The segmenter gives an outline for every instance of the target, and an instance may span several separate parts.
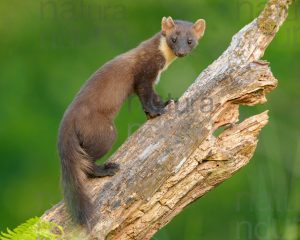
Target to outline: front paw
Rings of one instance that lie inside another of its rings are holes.
[[[148,107],[148,109],[144,109],[145,114],[146,114],[148,119],[151,119],[161,115],[165,113],[167,111],[162,107],[158,108],[153,108],[149,109]]]

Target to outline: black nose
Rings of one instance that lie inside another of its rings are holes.
[[[178,52],[177,55],[179,57],[184,57],[186,54],[183,52]]]

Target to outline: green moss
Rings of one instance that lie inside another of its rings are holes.
[[[274,34],[277,26],[277,23],[271,18],[272,14],[272,6],[279,3],[278,0],[270,0],[266,5],[266,6],[261,15],[258,19],[257,22],[259,29],[265,34]]]
[[[267,4],[260,17],[258,18],[257,23],[260,30],[265,34],[271,35],[275,33],[277,28],[278,24],[275,20],[271,18],[272,14],[274,14],[274,5],[277,11],[285,11],[285,13],[288,9],[288,6],[294,1],[292,0],[283,1],[277,0],[269,0]]]
[[[268,35],[274,34],[277,26],[276,22],[270,19],[258,19],[258,25],[259,29],[265,34],[269,34]]]

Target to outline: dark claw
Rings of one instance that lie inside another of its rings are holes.
[[[120,169],[120,168],[119,164],[113,163],[106,163],[104,166],[104,168],[108,176],[112,176],[116,174]]]
[[[170,104],[173,103],[177,103],[178,101],[178,99],[168,99],[170,100],[166,101],[164,105],[165,105],[165,107]]]
[[[106,176],[113,176],[119,171],[116,169],[110,169],[106,170]]]
[[[94,168],[92,172],[88,173],[88,176],[91,178],[100,178],[108,176],[114,176],[120,169],[120,168],[119,164],[113,163],[106,163],[102,165],[94,165]]]
[[[118,169],[119,171],[120,167],[119,164],[110,162],[109,163],[105,163],[104,166],[105,169]]]
[[[148,119],[154,118],[161,115],[165,113],[167,111],[163,108],[156,108],[158,109],[144,110],[146,114]]]

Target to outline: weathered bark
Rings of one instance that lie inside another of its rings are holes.
[[[110,161],[119,163],[121,167],[120,171],[115,177],[92,180],[87,187],[96,207],[93,220],[96,224],[88,238],[107,239],[150,239],[158,230],[166,224],[187,205],[199,198],[225,180],[229,178],[237,171],[248,163],[252,156],[256,147],[258,134],[268,121],[267,111],[249,118],[238,124],[239,104],[252,105],[266,102],[265,95],[276,87],[277,83],[270,70],[268,63],[259,60],[287,16],[288,7],[291,1],[285,0],[270,0],[259,17],[242,29],[234,36],[228,49],[201,74],[179,100],[177,104],[168,105],[168,112],[161,117],[148,121],[120,147],[118,151],[111,157]],[[64,227],[66,236],[76,235],[80,238],[85,235],[84,230],[72,225],[62,201],[44,214],[42,219],[53,221]],[[214,136],[214,131],[222,126],[226,126],[225,130],[218,136]]]

